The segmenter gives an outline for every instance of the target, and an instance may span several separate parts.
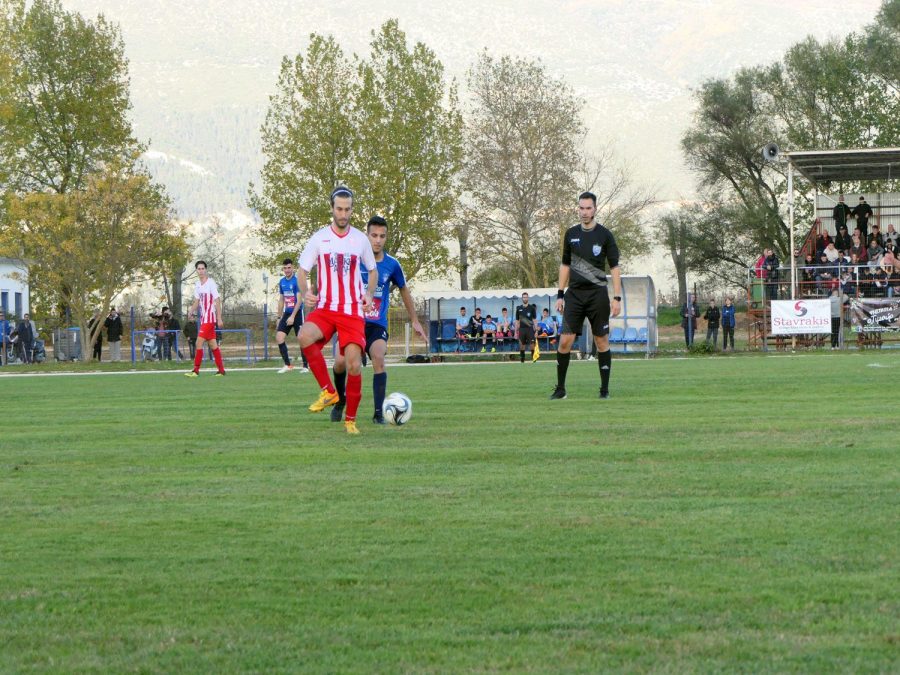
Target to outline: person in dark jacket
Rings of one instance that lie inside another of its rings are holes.
[[[174,352],[177,356],[178,360],[182,360],[184,358],[180,349],[177,349],[178,343],[178,334],[181,330],[181,326],[179,321],[175,315],[167,308],[165,311],[165,315],[167,323],[167,327],[168,331],[167,336],[169,343],[169,355]]]
[[[834,241],[835,248],[845,254],[849,255],[849,252],[853,245],[852,238],[845,225],[838,227],[838,232]]]
[[[102,328],[100,328],[93,343],[92,358],[96,359],[99,363],[101,361],[101,357],[103,338]],[[88,323],[88,329],[89,335],[92,335],[96,326],[101,321],[100,312],[99,310],[94,312],[93,316]]]
[[[779,275],[779,260],[773,249],[770,248],[766,250],[766,257],[763,263],[764,268],[767,274],[766,279],[766,284],[769,300],[777,299]]]
[[[188,343],[190,356],[190,359],[194,360],[196,349],[196,345],[198,334],[198,328],[196,323],[197,322],[190,318],[186,322],[183,331]]]
[[[29,314],[26,313],[18,324],[16,330],[18,337],[19,350],[22,361],[27,364],[32,362],[32,354],[34,339],[35,338]]]
[[[707,329],[706,342],[712,345],[713,349],[717,345],[718,331],[721,314],[713,299],[711,299],[703,317],[707,322]]]
[[[700,314],[695,300],[689,306],[687,302],[682,305],[680,312],[682,319],[681,324],[684,331],[686,345],[689,349],[692,345],[697,326],[697,318]]]
[[[856,217],[857,227],[860,231],[862,240],[868,242],[868,224],[869,218],[873,215],[873,211],[871,207],[866,201],[865,196],[860,196],[858,206],[852,209],[852,215]]]
[[[730,297],[726,297],[725,302],[721,311],[721,319],[723,331],[723,351],[727,351],[729,339],[731,343],[731,350],[734,351],[734,331],[736,322],[735,317],[735,308]]]
[[[121,340],[123,332],[123,325],[120,317],[115,307],[112,307],[109,314],[104,322],[107,333],[107,339],[109,348],[110,361],[117,362],[121,360]]]
[[[847,225],[847,220],[849,216],[853,215],[854,211],[845,202],[844,194],[840,194],[838,200],[838,202],[833,209],[832,215],[836,226],[839,229],[841,225]]]

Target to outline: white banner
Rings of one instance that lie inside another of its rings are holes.
[[[771,301],[771,334],[776,335],[811,334],[831,334],[831,321],[830,300],[824,299],[822,300],[803,300]]]

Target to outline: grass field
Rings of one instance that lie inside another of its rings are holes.
[[[280,376],[261,370],[190,380],[173,373],[0,379],[3,416],[0,457],[0,671],[285,672],[590,672],[607,671],[900,672],[900,501],[897,376],[900,354],[839,354],[614,362],[612,400],[598,401],[596,363],[572,363],[568,401],[547,402],[556,375],[553,363],[407,367],[391,369],[388,389],[406,391],[414,401],[414,420],[402,429],[370,425],[370,372],[365,374],[362,437],[349,438],[325,417],[304,412],[316,391],[310,375]]]

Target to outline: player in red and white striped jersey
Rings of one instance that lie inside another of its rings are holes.
[[[200,260],[194,265],[199,278],[195,285],[194,294],[194,301],[188,311],[189,320],[197,312],[199,326],[198,337],[193,370],[185,375],[189,377],[197,377],[202,363],[204,345],[208,342],[218,370],[218,375],[225,375],[221,353],[216,340],[216,328],[223,328],[221,299],[215,281],[208,276],[206,261]]]
[[[338,187],[331,194],[332,223],[314,234],[310,239],[299,258],[298,283],[307,305],[316,309],[307,316],[300,335],[300,343],[311,370],[322,389],[318,399],[308,408],[313,412],[320,412],[340,400],[331,380],[321,349],[337,331],[340,350],[347,363],[346,407],[345,426],[348,433],[359,434],[355,420],[361,397],[361,382],[362,352],[366,345],[364,313],[372,304],[377,284],[377,274],[369,274],[367,288],[363,288],[361,270],[374,271],[376,267],[373,250],[367,236],[349,225],[353,207],[353,194],[347,187]],[[317,268],[317,291],[313,293],[308,284],[308,275],[313,267]]]

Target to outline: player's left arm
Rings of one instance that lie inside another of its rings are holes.
[[[221,297],[217,297],[215,300],[216,315],[217,321],[217,326],[220,328],[224,328],[223,319],[222,320],[223,313]]]
[[[621,311],[621,302],[615,299],[615,297],[622,297],[622,291],[621,274],[619,266],[617,265],[610,270],[613,282],[614,298],[612,300],[610,309],[611,316],[618,316]]]
[[[414,331],[427,342],[428,339],[419,321],[416,313],[413,299],[407,286],[403,286],[400,290],[400,295],[409,317]]]

